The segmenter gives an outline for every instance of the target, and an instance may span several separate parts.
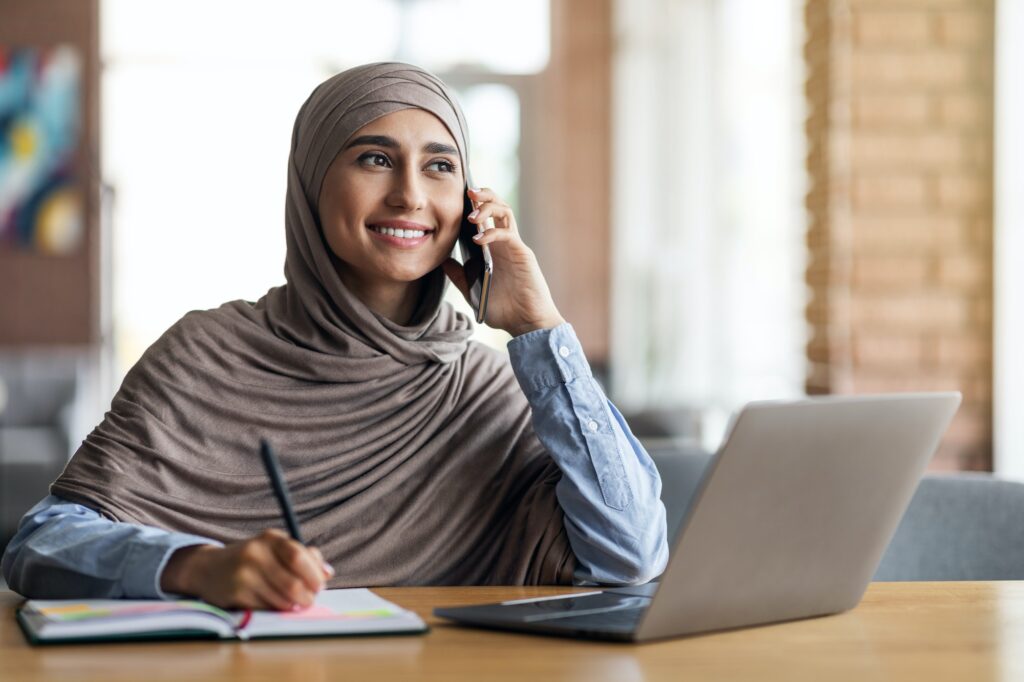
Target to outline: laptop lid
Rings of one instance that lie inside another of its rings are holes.
[[[960,393],[943,393],[813,398],[801,401],[750,403],[735,420],[729,436],[710,465],[695,496],[659,588],[633,639],[643,640],[822,615],[850,609],[859,602],[911,498],[921,476],[959,404]]]

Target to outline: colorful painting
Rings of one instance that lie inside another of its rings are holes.
[[[51,48],[0,48],[0,248],[14,248],[59,255],[75,252],[83,242],[84,218],[81,191],[74,174],[74,160],[82,129],[80,96],[81,80],[81,61],[77,52],[67,45]]]

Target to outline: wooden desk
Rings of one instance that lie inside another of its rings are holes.
[[[858,609],[836,616],[642,645],[614,644],[499,633],[450,626],[430,616],[432,606],[477,603],[568,591],[560,588],[392,588],[376,590],[386,598],[418,612],[434,628],[425,636],[275,641],[237,643],[183,642],[29,647],[12,614],[20,599],[11,592],[0,592],[0,681],[224,680],[252,680],[312,682],[331,680],[428,680],[521,681],[562,680],[631,682],[636,680],[759,679],[810,680],[985,680],[1024,679],[1024,582],[985,583],[873,583]]]

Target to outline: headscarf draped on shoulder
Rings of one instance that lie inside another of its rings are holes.
[[[554,491],[561,474],[532,431],[529,408],[504,355],[469,340],[473,323],[442,300],[446,282],[440,268],[426,275],[424,294],[408,326],[375,314],[344,286],[318,223],[317,200],[328,167],[348,139],[361,127],[398,109],[421,108],[441,119],[457,142],[463,168],[468,168],[466,122],[451,90],[433,75],[408,64],[382,63],[352,68],[320,84],[301,107],[293,129],[286,200],[286,281],[255,303],[232,301],[212,310],[189,312],[152,345],[127,375],[102,423],[89,435],[51,489],[53,494],[93,507],[112,519],[198,534],[227,544],[281,525],[280,513],[260,460],[257,441],[264,436],[276,446],[306,541],[319,547],[337,572],[330,586],[441,584],[553,584],[570,582],[575,565]]]

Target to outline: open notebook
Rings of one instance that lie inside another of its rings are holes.
[[[19,608],[17,618],[30,642],[34,644],[70,642],[213,638],[234,639],[421,633],[427,630],[425,623],[414,613],[385,600],[367,589],[338,589],[321,592],[312,607],[298,612],[250,611],[226,611],[201,601],[115,600],[30,600]]]

